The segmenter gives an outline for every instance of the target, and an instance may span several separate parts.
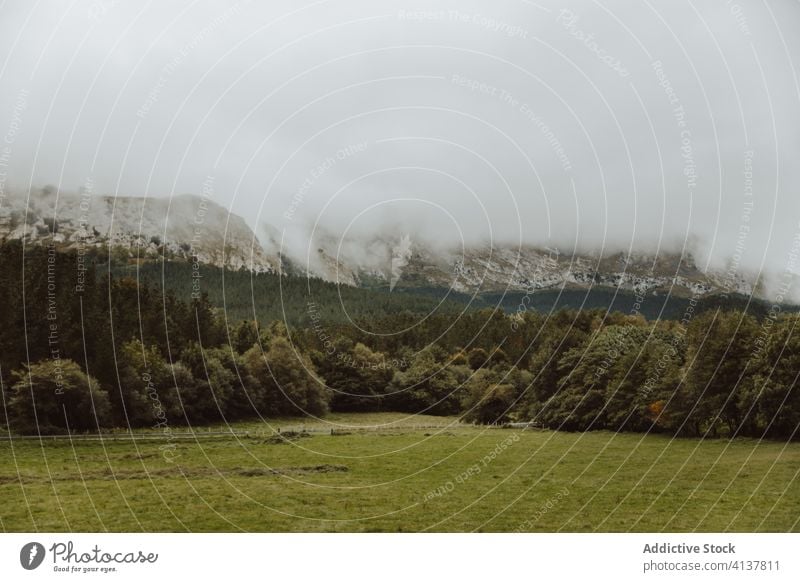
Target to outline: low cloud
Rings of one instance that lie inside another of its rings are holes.
[[[338,237],[344,251],[367,261],[383,261],[382,250],[362,241],[406,235],[438,245],[510,244],[555,245],[567,251],[693,252],[700,263],[777,281],[791,265],[793,242],[799,230],[800,87],[798,83],[800,4],[784,1],[761,5],[628,5],[623,12],[589,1],[558,3],[404,2],[209,3],[148,6],[96,0],[68,5],[53,1],[6,4],[0,26],[0,78],[5,89],[0,99],[0,132],[6,139],[2,156],[2,190],[48,184],[74,191],[91,179],[97,193],[160,196],[199,192],[208,176],[214,176],[218,202],[241,214],[257,232],[283,238],[294,255],[311,257],[318,238]]]

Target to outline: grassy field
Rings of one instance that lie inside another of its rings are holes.
[[[653,531],[800,531],[800,445],[768,442],[674,440],[656,435],[597,433],[578,434],[465,426],[452,419],[371,414],[331,416],[324,423],[289,419],[270,424],[238,424],[231,428],[244,435],[173,441],[173,462],[166,461],[161,441],[0,441],[0,531]],[[305,435],[289,432],[302,425],[311,432]]]

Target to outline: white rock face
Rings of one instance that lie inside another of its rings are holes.
[[[343,240],[336,235],[316,229],[314,236],[302,235],[291,240],[295,248],[281,248],[282,237],[276,229],[265,228],[267,251],[243,219],[211,201],[212,196],[181,195],[170,199],[96,196],[83,193],[59,193],[45,188],[29,196],[11,195],[0,204],[0,240],[19,239],[33,244],[53,241],[63,249],[91,246],[115,251],[117,257],[138,258],[175,257],[235,269],[243,268],[259,272],[287,272],[318,277],[337,284],[358,285],[418,286],[447,287],[463,293],[517,291],[598,286],[643,294],[664,293],[693,296],[714,293],[754,294],[754,283],[735,272],[700,272],[691,256],[661,255],[657,257],[616,253],[577,256],[558,249],[485,245],[464,249],[445,249],[414,240],[408,234],[392,234]]]
[[[644,255],[631,256],[615,253],[578,256],[561,252],[553,248],[486,246],[464,249],[438,249],[413,241],[407,236],[397,237],[380,237],[360,242],[359,249],[370,249],[369,254],[347,255],[333,237],[322,237],[315,242],[318,252],[317,261],[305,270],[309,273],[326,280],[358,285],[368,281],[386,281],[391,289],[401,286],[425,285],[448,288],[464,293],[511,291],[531,291],[564,287],[583,288],[594,286],[619,289],[643,295],[662,292],[686,296],[700,296],[712,293],[730,293],[753,294],[755,286],[741,275],[732,280],[729,274],[700,271],[691,256],[662,255],[658,257]]]
[[[162,254],[235,269],[244,268],[260,272],[277,270],[279,264],[276,259],[267,255],[255,235],[242,218],[233,214],[206,197],[182,195],[169,199],[151,198],[95,196],[85,193],[67,193],[47,189],[31,193],[30,197],[18,194],[7,197],[0,208],[0,240],[23,240],[29,243],[53,241],[65,250],[87,245],[97,248],[111,248],[132,258],[154,258]]]

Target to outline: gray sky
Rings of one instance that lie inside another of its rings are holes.
[[[301,241],[315,221],[337,233],[414,232],[443,242],[493,240],[597,249],[674,250],[686,244],[701,258],[719,266],[741,253],[741,267],[778,276],[787,266],[794,236],[800,232],[800,36],[800,4],[787,0],[767,2],[529,2],[514,0],[491,2],[277,1],[266,7],[247,2],[148,3],[107,0],[80,2],[11,0],[0,9],[0,131],[4,136],[2,189],[52,184],[73,191],[91,179],[96,193],[162,196],[199,192],[212,175],[216,201],[242,215],[260,233],[265,222]]]

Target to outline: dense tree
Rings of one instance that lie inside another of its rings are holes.
[[[244,354],[243,361],[252,383],[250,389],[261,406],[261,413],[269,415],[296,415],[307,414],[317,416],[327,412],[331,395],[323,379],[318,374],[314,365],[308,356],[297,351],[286,337],[278,336],[269,341],[266,352],[258,343]]]
[[[489,356],[485,350],[481,348],[474,348],[468,353],[467,360],[469,365],[472,370],[478,370],[488,363]]]
[[[325,387],[325,382],[317,373],[315,367],[308,356],[297,351],[288,340],[282,337],[276,337],[270,343],[265,358],[270,374],[275,386],[271,393],[276,395],[280,393],[282,397],[277,397],[276,410],[277,414],[307,414],[317,416],[327,413],[331,393]]]
[[[432,347],[419,352],[415,355],[406,370],[396,371],[388,388],[386,400],[392,408],[409,412],[447,415],[459,413],[460,407],[459,384],[456,383],[454,373],[446,364],[447,356],[439,349]]]
[[[14,373],[13,393],[8,404],[11,425],[16,432],[26,434],[54,434],[85,431],[111,425],[110,405],[107,393],[101,389],[96,380],[86,375],[75,362],[68,360],[46,360],[29,365]]]
[[[465,419],[483,424],[500,424],[513,420],[518,420],[515,410],[515,406],[524,392],[529,386],[532,380],[532,374],[526,371],[513,368],[509,370],[489,369],[484,368],[477,371],[465,381],[466,394],[463,403],[464,415]]]
[[[192,296],[185,262],[137,262],[130,254],[88,253],[83,256],[47,245],[28,247],[11,241],[0,254],[0,286],[5,304],[0,312],[0,373],[10,417],[2,421],[18,432],[88,430],[108,425],[127,427],[196,424],[278,415],[324,414],[329,407],[338,412],[388,410],[464,416],[466,420],[483,423],[530,421],[565,430],[665,431],[680,435],[797,438],[800,415],[798,315],[767,308],[743,313],[727,300],[704,299],[688,326],[678,321],[649,322],[640,316],[594,310],[529,311],[511,316],[496,308],[469,308],[405,293],[338,286],[316,280],[204,268],[204,295]],[[228,298],[244,310],[229,327],[219,310],[223,277]]]
[[[254,321],[243,320],[232,330],[231,337],[231,343],[234,350],[239,353],[243,353],[249,349],[258,339],[258,331]]]
[[[329,354],[316,353],[314,360],[328,387],[332,393],[331,409],[335,411],[375,411],[380,410],[385,389],[391,380],[394,370],[402,368],[402,360],[388,358],[385,354],[374,351],[360,342],[354,345],[346,340],[340,340],[335,344],[336,349]]]
[[[739,434],[777,438],[800,438],[800,353],[800,315],[782,316],[767,326],[762,326],[762,331],[753,342],[752,365],[754,372],[747,379],[743,388],[739,393],[738,405],[742,416]]]
[[[150,425],[154,423],[154,401],[162,397],[158,394],[165,392],[162,384],[166,379],[165,363],[158,349],[154,346],[146,347],[138,340],[132,340],[122,345],[117,355],[118,380],[109,391],[109,396],[115,412],[115,423],[119,426],[128,426],[132,427]]]
[[[737,432],[743,419],[742,411],[739,406],[741,394],[749,382],[749,378],[755,371],[751,354],[757,328],[756,320],[751,316],[734,311],[720,311],[703,313],[690,323],[687,334],[688,348],[686,359],[684,406],[686,410],[686,420],[682,432],[692,435],[707,433],[715,437],[723,428],[728,435]]]

